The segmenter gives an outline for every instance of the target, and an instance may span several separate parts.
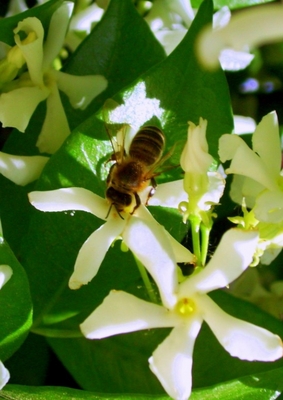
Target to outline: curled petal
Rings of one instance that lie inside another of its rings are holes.
[[[108,82],[104,76],[100,75],[94,75],[78,76],[72,75],[58,71],[54,71],[54,73],[57,77],[58,86],[60,90],[64,92],[68,97],[71,104],[73,108],[79,108],[83,110],[89,105],[91,101],[103,91],[107,88]]]
[[[46,71],[56,57],[57,57],[63,46],[66,33],[69,24],[69,20],[71,16],[74,5],[74,3],[69,1],[64,1],[62,5],[54,12],[51,18],[49,26],[48,33],[44,46],[43,66],[42,67],[43,71]]]
[[[0,390],[6,385],[10,378],[10,374],[8,370],[0,360]]]
[[[42,69],[43,55],[43,46],[44,30],[40,20],[35,17],[29,17],[19,22],[18,27],[14,30],[15,36],[15,41],[18,46],[21,50],[26,61],[30,77],[34,85],[43,86],[43,73]],[[23,30],[28,37],[22,41],[18,33]],[[36,36],[30,40],[28,35],[33,33]]]
[[[177,208],[180,203],[187,200],[188,196],[183,187],[183,179],[180,180],[164,183],[158,185],[154,194],[148,201],[148,205],[157,206],[169,207],[173,208]]]
[[[39,210],[46,212],[53,212],[78,210],[88,212],[104,220],[109,210],[109,205],[106,200],[84,188],[74,187],[72,188],[62,188],[57,190],[45,191],[43,192],[39,191],[29,192],[29,200],[32,205]]]
[[[11,277],[13,273],[13,272],[12,268],[8,265],[0,265],[0,289],[4,286]]]
[[[95,277],[104,258],[109,248],[113,242],[121,233],[126,222],[120,218],[121,219],[110,219],[103,225],[93,233],[91,235],[84,243],[79,252],[74,267],[74,271],[69,280],[69,287],[74,290],[78,289],[83,285],[87,284]]]
[[[232,356],[237,357],[243,360],[254,361],[273,361],[283,357],[283,349],[281,339],[267,330],[252,324],[233,317],[224,312],[222,309],[207,296],[203,294],[197,304],[202,308],[204,319],[207,323],[218,340],[221,344]]]
[[[37,87],[23,87],[11,91],[6,93],[2,93],[0,97],[0,120],[4,127],[10,127],[17,128],[19,131],[24,132],[29,122],[31,117],[39,103],[47,98],[49,94],[49,90],[45,89],[44,90]]]
[[[197,54],[200,62],[208,69],[215,69],[219,66],[218,59],[219,55],[222,49],[226,48],[230,48],[241,51],[245,50],[248,46],[253,47],[268,43],[269,42],[275,40],[283,39],[283,29],[282,25],[283,13],[283,6],[279,5],[268,5],[268,7],[247,10],[238,13],[232,17],[230,23],[222,29],[216,30],[212,32],[210,28],[204,28],[200,34],[197,43]]]
[[[80,326],[82,332],[88,339],[99,339],[119,334],[137,331],[140,330],[161,327],[169,327],[173,326],[175,322],[170,313],[163,307],[140,299],[132,295],[122,291],[115,291],[113,290],[104,300],[102,304],[93,311],[93,312]]]
[[[47,99],[47,108],[46,115],[41,132],[40,133],[36,144],[40,152],[45,152],[51,154],[55,153],[58,150],[70,133],[70,130],[65,112],[61,102],[61,100],[58,89],[56,84],[54,84],[50,93]]]
[[[277,114],[273,111],[262,118],[261,122],[258,125],[252,137],[253,149],[259,156],[264,163],[269,172],[270,175],[274,180],[277,179],[281,169],[281,147],[279,129]]]
[[[150,221],[134,217],[129,219],[129,221],[125,228],[123,235],[123,239],[127,245],[138,259],[142,262],[145,267],[149,272],[159,288],[161,297],[165,306],[170,308],[176,301],[174,294],[177,286],[177,278],[176,263],[174,253],[164,228],[153,219]]]
[[[219,172],[215,171],[215,172],[210,171],[207,173],[208,181],[208,189],[207,191],[201,198],[198,202],[198,206],[200,210],[207,211],[211,208],[211,205],[216,204],[218,204],[223,194],[225,187],[225,180],[221,174]]]
[[[192,376],[191,372],[192,366],[192,356],[195,340],[199,332],[201,326],[202,320],[196,319],[192,319],[189,323],[181,325],[173,329],[169,336],[157,347],[149,361],[151,371],[155,374],[166,391],[173,399],[180,400],[186,400],[190,397],[192,382]]]
[[[38,179],[44,167],[49,159],[48,157],[38,156],[17,156],[4,153],[0,151],[0,173],[8,179],[19,185],[23,186]]]
[[[265,164],[256,153],[251,150],[243,140],[239,136],[232,134],[225,134],[220,137],[219,142],[219,155],[222,162],[224,162],[231,159],[232,160],[229,168],[224,171],[228,174],[238,174],[246,176],[251,178],[258,182],[268,189],[273,190],[277,188],[276,182],[272,178],[269,174],[269,172]]]
[[[254,211],[256,218],[260,221],[266,222],[279,223],[283,221],[283,206],[282,208],[283,200],[283,192],[279,190],[274,191],[265,191],[257,197],[255,206]]]
[[[226,232],[223,236],[213,256],[207,265],[202,271],[183,282],[180,286],[180,293],[187,295],[191,292],[198,292],[205,293],[226,286],[238,277],[248,267],[252,260],[258,241],[258,233],[254,231],[246,231],[234,228]]]

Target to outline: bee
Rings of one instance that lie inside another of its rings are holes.
[[[116,150],[111,137],[108,131],[114,152],[112,155],[111,160],[115,161],[111,167],[107,179],[107,184],[106,197],[110,204],[109,214],[113,205],[122,219],[123,218],[121,214],[123,211],[133,214],[142,202],[139,193],[151,185],[146,202],[154,193],[157,185],[155,179],[161,172],[157,172],[157,168],[170,156],[171,152],[163,156],[165,145],[165,137],[162,131],[157,126],[144,126],[136,133],[131,142],[129,148],[127,155],[124,145],[124,137],[122,147]]]

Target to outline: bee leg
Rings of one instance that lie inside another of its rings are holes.
[[[134,214],[135,210],[140,206],[141,202],[139,195],[135,192],[134,194],[135,198],[136,204],[132,212],[131,211],[131,215]]]
[[[152,187],[149,192],[147,198],[145,205],[148,205],[148,202],[151,197],[155,194],[155,189],[156,191],[157,184],[154,178],[151,178],[151,185]]]

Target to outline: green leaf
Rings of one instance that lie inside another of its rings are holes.
[[[232,10],[257,5],[269,3],[273,1],[274,0],[214,0],[214,8],[217,10],[225,6],[227,6]],[[203,0],[192,0],[191,4],[193,8],[197,8],[201,5],[202,1]]]
[[[12,252],[4,239],[0,236],[0,264],[9,265],[13,271],[13,273],[10,279],[0,291],[0,312],[1,318],[0,341],[0,358],[3,362],[12,355],[19,347],[25,339],[32,324],[32,305],[30,295],[28,280],[24,270]]]
[[[282,378],[283,368],[262,373],[244,377],[237,380],[226,382],[224,384],[199,390],[194,390],[190,396],[190,400],[274,400],[279,397],[283,389]],[[31,387],[16,385],[7,384],[0,393],[0,399],[7,400],[62,400],[66,399],[81,400],[149,400],[167,400],[170,398],[166,395],[118,394],[99,394],[67,388],[59,387]]]

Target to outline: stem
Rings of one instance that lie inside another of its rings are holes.
[[[158,300],[155,294],[154,288],[153,287],[146,270],[143,264],[134,256],[136,263],[140,273],[142,279],[148,294],[148,296],[152,303],[158,304]]]
[[[193,244],[193,252],[195,255],[197,259],[197,260],[198,265],[201,259],[200,240],[199,234],[200,230],[200,225],[201,221],[200,218],[194,215],[189,216],[189,220],[191,224],[191,228]]]
[[[202,223],[201,226],[201,248],[201,262],[202,266],[205,266],[206,262],[207,254],[208,253],[209,239],[211,228],[206,226]]]

